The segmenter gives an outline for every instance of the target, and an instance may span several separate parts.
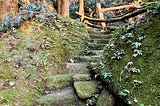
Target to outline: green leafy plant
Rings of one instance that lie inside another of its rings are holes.
[[[119,91],[118,95],[123,97],[127,97],[129,95],[130,91],[126,89],[121,90],[123,91]]]
[[[138,69],[134,67],[135,68],[131,68],[131,72],[136,73],[140,73],[141,72],[140,69]]]
[[[142,50],[135,49],[134,52],[135,53],[131,56],[135,57],[143,55],[142,54]]]
[[[93,106],[94,103],[93,100],[89,99],[87,99],[86,104],[86,106]]]
[[[133,42],[132,45],[132,49],[137,49],[141,47],[142,45],[142,43],[138,42]]]
[[[118,50],[120,51],[116,51],[116,53],[114,53],[112,57],[111,58],[111,59],[116,60],[121,60],[122,59],[122,55],[126,54],[125,53],[124,50]]]
[[[112,82],[111,81],[111,79],[113,76],[111,72],[106,72],[102,73],[102,76],[104,80],[108,83]]]

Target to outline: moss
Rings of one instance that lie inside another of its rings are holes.
[[[34,98],[36,98],[36,95],[41,95],[47,86],[46,79],[49,75],[50,76],[57,74],[64,73],[66,62],[72,57],[80,54],[84,50],[85,46],[84,39],[87,39],[88,34],[85,26],[81,24],[77,24],[78,22],[68,19],[64,21],[65,19],[56,23],[64,28],[60,30],[53,26],[52,28],[47,26],[46,23],[34,21],[29,22],[26,30],[22,32],[18,31],[18,32],[13,34],[11,33],[2,33],[3,37],[0,41],[1,42],[0,47],[0,86],[1,84],[0,91],[0,103],[3,105],[12,105],[10,106],[18,105],[22,106],[27,105],[31,106]],[[68,85],[68,81],[63,85],[58,85],[58,83],[62,79],[55,79],[57,80],[52,80],[55,84],[56,88]],[[9,85],[8,81],[12,81],[16,84],[13,87]],[[70,33],[74,30],[74,31],[71,35]],[[69,26],[64,25],[68,24]],[[83,34],[80,32],[83,31]]]
[[[125,88],[131,91],[131,101],[133,105],[137,105],[141,103],[145,105],[160,105],[160,101],[159,94],[160,96],[160,91],[159,87],[160,87],[159,83],[160,79],[159,74],[160,76],[160,61],[159,63],[160,52],[159,48],[158,48],[160,44],[159,40],[160,30],[160,21],[159,17],[152,17],[148,22],[142,23],[138,27],[137,29],[131,32],[135,32],[134,37],[131,41],[132,41],[132,43],[137,41],[138,36],[139,36],[143,34],[147,37],[142,41],[142,46],[138,49],[142,50],[143,54],[142,56],[139,56],[135,58],[132,57],[133,53],[133,51],[131,43],[127,45],[126,41],[120,39],[115,38],[114,45],[115,43],[116,47],[113,52],[109,50],[109,49],[105,51],[107,60],[107,64],[106,67],[113,73],[114,77],[115,86],[115,90],[117,93]],[[130,67],[135,67],[140,69],[142,73],[138,74],[131,74],[124,71],[123,71],[125,66],[126,66],[129,61],[133,61],[133,65]],[[125,53],[124,57],[123,55],[121,60],[113,60],[109,59],[113,54],[116,50],[117,51],[122,49],[126,52]],[[142,84],[133,89],[133,82],[134,80],[138,80],[143,82]],[[135,101],[134,103],[135,99],[139,101],[136,104]],[[119,36],[121,36],[121,32],[119,32]],[[107,57],[110,56],[109,58]]]
[[[66,75],[55,75],[48,78],[48,84],[47,85],[49,89],[57,89],[66,88],[66,87],[71,85],[71,76],[73,75],[69,74],[64,74]]]
[[[82,81],[80,82],[75,82],[74,85],[76,91],[78,96],[80,99],[84,99],[92,97],[95,92],[96,94],[97,89],[96,91],[97,84],[95,82],[91,81]]]

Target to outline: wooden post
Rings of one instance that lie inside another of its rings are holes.
[[[104,16],[102,12],[101,11],[101,4],[99,3],[97,3],[96,8],[97,13],[99,17],[99,19],[100,19],[104,20]],[[105,22],[101,22],[101,25],[104,29],[106,26]]]
[[[81,15],[81,19],[80,17],[81,23],[84,19],[84,0],[80,0],[79,3],[79,12]]]

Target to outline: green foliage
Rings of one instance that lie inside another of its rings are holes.
[[[155,13],[156,19],[154,16],[147,22],[145,22],[141,24],[134,30],[133,29],[134,24],[124,25],[115,31],[115,37],[113,37],[109,45],[105,48],[104,57],[104,61],[106,65],[104,68],[107,68],[112,73],[114,77],[112,77],[112,83],[114,83],[114,91],[122,97],[124,101],[125,101],[129,104],[138,105],[158,105],[160,104],[159,99],[159,97],[156,102],[153,98],[157,98],[160,91],[159,92],[158,86],[159,88],[159,83],[157,83],[157,80],[159,80],[159,65],[160,65],[158,61],[160,52],[159,47],[159,24],[159,18]],[[113,61],[112,56],[118,51],[122,49],[126,52],[125,53],[122,58],[118,61]],[[123,89],[125,89],[130,92],[125,92],[125,90]],[[115,45],[113,46],[110,45]]]

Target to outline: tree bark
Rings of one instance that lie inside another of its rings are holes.
[[[12,14],[14,15],[18,13],[18,0],[0,0],[0,24],[2,21],[7,15]]]
[[[69,0],[62,0],[61,12],[61,16],[65,17],[69,17]]]
[[[69,17],[69,0],[56,0],[56,4],[58,8],[57,9],[58,17],[62,17],[60,16],[65,17]]]

